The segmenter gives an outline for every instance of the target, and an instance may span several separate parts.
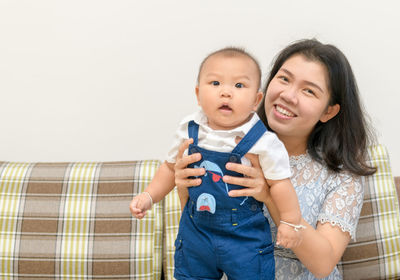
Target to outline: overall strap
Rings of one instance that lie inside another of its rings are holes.
[[[237,154],[239,154],[241,158],[242,157],[248,152],[259,139],[267,130],[267,129],[264,124],[261,120],[258,120],[258,121],[249,131],[242,139],[232,152],[232,153]]]
[[[189,138],[193,138],[193,145],[197,146],[198,142],[198,135],[199,125],[192,120],[192,121],[189,122],[188,127],[188,134]]]

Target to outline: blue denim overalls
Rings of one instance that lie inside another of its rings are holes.
[[[220,279],[224,271],[230,280],[241,280],[274,279],[275,265],[269,224],[262,211],[263,204],[252,197],[228,197],[228,191],[241,188],[240,186],[227,184],[222,181],[223,175],[244,176],[235,172],[229,171],[225,168],[226,162],[233,162],[240,163],[242,158],[266,131],[264,124],[259,120],[250,130],[231,153],[210,151],[197,146],[198,140],[198,125],[194,121],[190,122],[188,127],[189,137],[194,139],[194,143],[189,148],[189,154],[200,152],[202,156],[201,160],[189,167],[202,167],[206,169],[206,174],[202,176],[202,185],[189,188],[189,199],[183,211],[180,222],[178,235],[175,244],[175,268],[174,277],[179,280],[186,279]]]

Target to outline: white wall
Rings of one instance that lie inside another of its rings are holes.
[[[275,54],[289,43],[297,39],[314,37],[326,43],[333,43],[345,53],[353,66],[365,105],[379,134],[379,140],[387,146],[390,152],[394,174],[400,175],[399,119],[398,114],[400,98],[399,82],[400,1],[318,1],[272,1],[204,0],[200,1],[180,0],[159,1],[107,0],[22,0],[0,0],[0,160],[25,161],[59,161],[126,160],[163,157],[178,121],[182,117],[196,108],[194,93],[195,79],[200,60],[211,51],[229,45],[243,46],[259,58],[265,75]]]

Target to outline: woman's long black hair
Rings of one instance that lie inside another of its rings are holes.
[[[369,141],[375,139],[366,120],[359,96],[358,89],[354,75],[350,65],[344,54],[335,46],[327,44],[323,44],[314,39],[306,39],[294,43],[283,49],[277,57],[268,78],[264,91],[264,99],[269,84],[286,60],[295,55],[299,54],[311,61],[317,61],[325,65],[328,73],[329,81],[329,87],[331,95],[329,105],[340,104],[340,111],[336,116],[325,123],[318,122],[311,133],[308,139],[307,148],[309,153],[315,160],[326,163],[329,169],[337,172],[342,170],[346,170],[358,175],[364,176],[373,174],[377,169],[366,164],[367,146]],[[265,100],[263,100],[258,110],[258,114],[268,127],[264,104]]]

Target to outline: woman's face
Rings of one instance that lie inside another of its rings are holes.
[[[287,59],[271,81],[267,89],[265,100],[265,111],[269,125],[284,143],[289,150],[288,144],[291,145],[301,146],[304,153],[308,137],[319,120],[325,122],[335,116],[340,109],[339,105],[332,106],[328,106],[330,98],[330,91],[328,85],[328,75],[325,66],[319,62],[306,59],[303,55],[298,54]]]

